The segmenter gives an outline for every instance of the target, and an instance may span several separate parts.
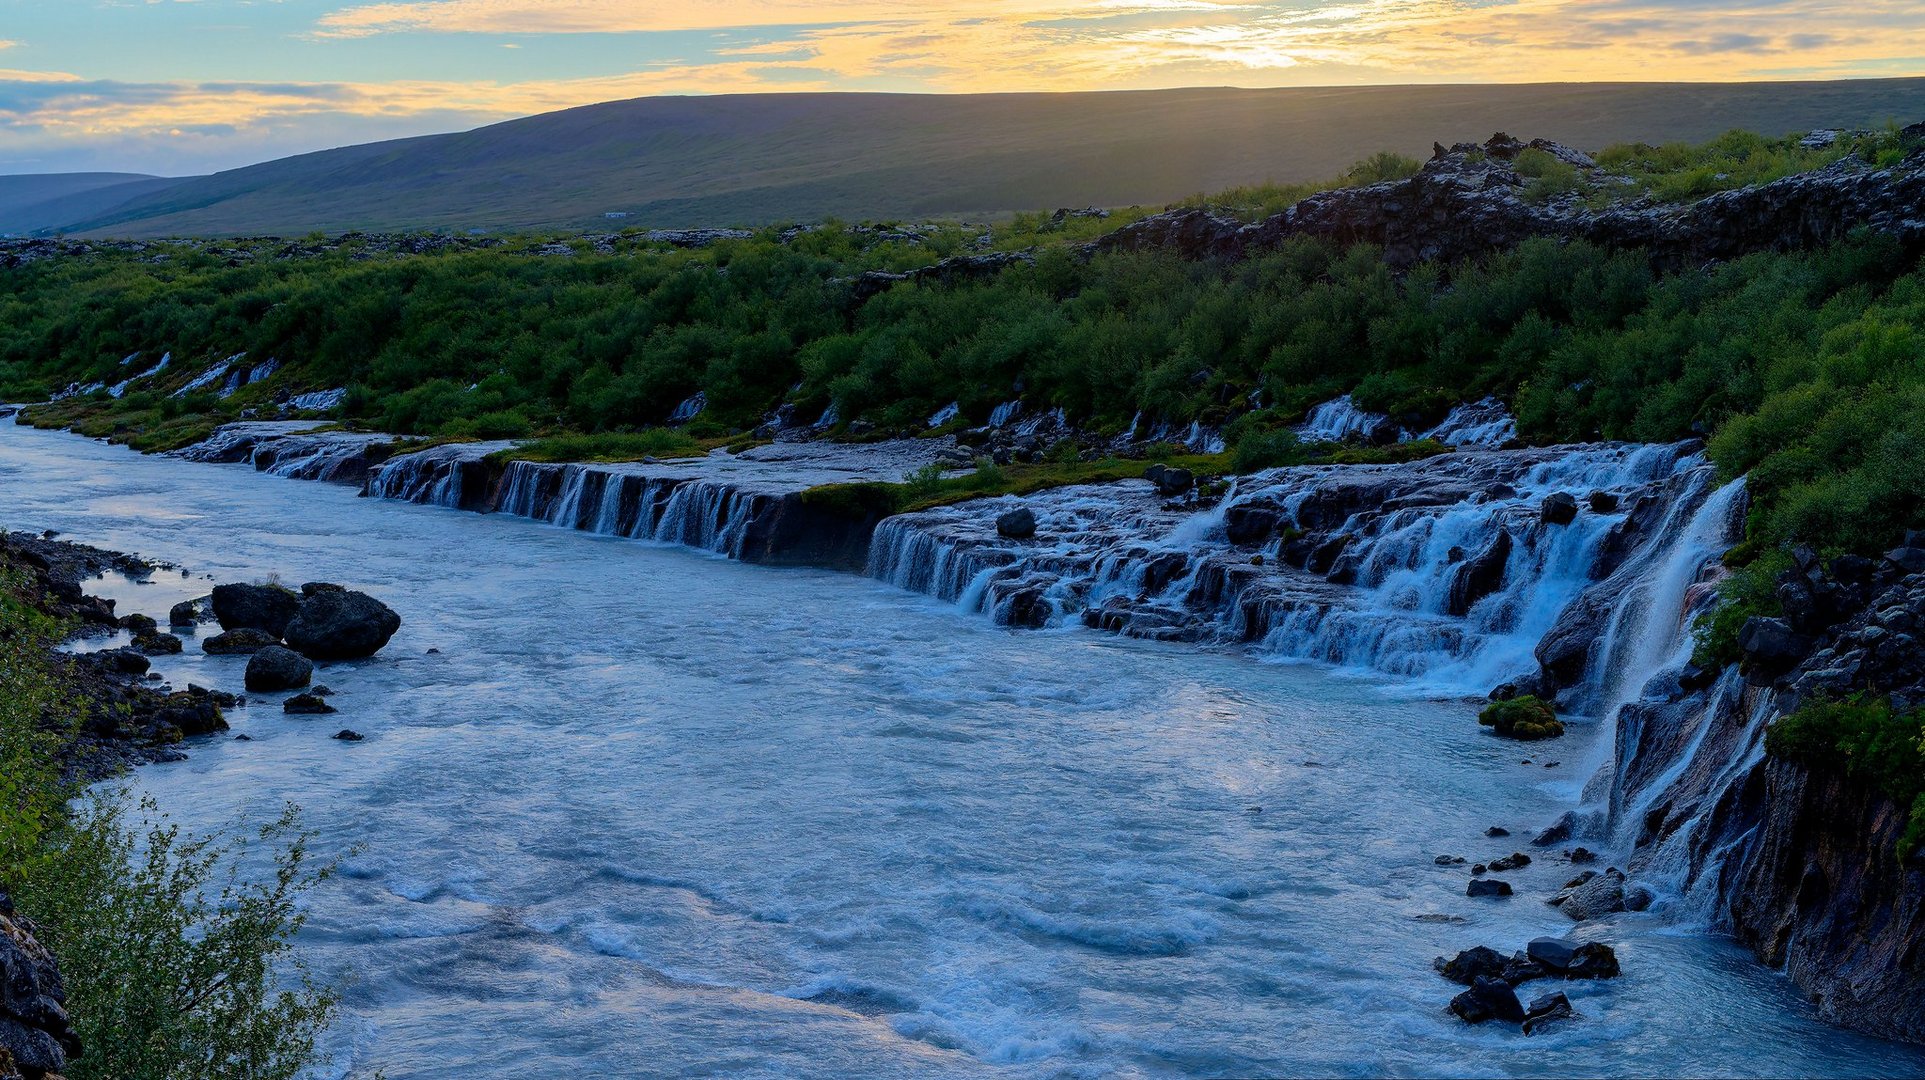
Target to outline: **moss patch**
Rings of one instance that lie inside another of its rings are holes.
[[[1549,704],[1535,696],[1525,695],[1506,701],[1492,702],[1479,713],[1479,724],[1492,727],[1498,736],[1524,741],[1533,741],[1562,736],[1565,728]]]

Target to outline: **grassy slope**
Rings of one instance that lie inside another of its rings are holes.
[[[0,234],[22,234],[99,214],[138,197],[143,197],[179,181],[130,173],[63,173],[0,176]]]
[[[201,178],[76,223],[74,229],[113,235],[297,234],[319,229],[603,227],[607,211],[628,211],[624,226],[708,226],[826,218],[878,219],[987,214],[1059,206],[1154,204],[1261,179],[1300,182],[1338,174],[1367,146],[1426,156],[1433,139],[1479,139],[1498,128],[1593,148],[1617,141],[1701,140],[1734,127],[1774,132],[1925,117],[1925,79],[1850,82],[1717,85],[1611,84],[1333,88],[934,96],[796,94],[637,99],[546,114],[467,132],[331,150]]]

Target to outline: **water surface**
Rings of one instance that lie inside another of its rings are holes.
[[[1785,981],[1731,945],[1633,914],[1583,929],[1618,946],[1625,978],[1565,988],[1584,1018],[1539,1036],[1462,1025],[1442,1010],[1455,988],[1429,971],[1431,957],[1480,943],[1506,948],[1573,925],[1534,896],[1572,873],[1554,857],[1512,876],[1522,895],[1501,903],[1464,897],[1465,871],[1432,864],[1439,852],[1492,858],[1562,811],[1567,768],[1479,732],[1472,704],[1402,698],[1383,680],[1072,630],[1012,633],[950,606],[851,575],[765,568],[497,517],[360,499],[349,489],[134,454],[70,436],[0,426],[0,522],[179,563],[216,579],[334,580],[384,597],[407,622],[376,660],[322,667],[340,716],[288,719],[271,700],[230,718],[253,741],[197,740],[188,762],[140,770],[134,785],[198,830],[246,828],[296,801],[345,872],[316,893],[300,949],[348,992],[329,1075],[454,1078],[541,1075],[918,1076],[1523,1075],[1918,1075],[1925,1054],[1818,1024]],[[238,689],[243,658],[206,657],[192,644],[157,666],[170,680]],[[163,572],[150,585],[117,587],[122,611],[157,615],[212,583]],[[356,745],[330,739],[343,726],[367,736]],[[1577,738],[1548,753],[1581,760]]]

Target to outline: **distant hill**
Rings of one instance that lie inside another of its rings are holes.
[[[70,173],[0,176],[0,234],[21,234],[57,229],[75,221],[99,216],[128,201],[179,184],[182,180],[127,173]]]
[[[363,145],[303,155],[159,187],[59,223],[66,231],[129,236],[279,234],[366,229],[504,229],[753,225],[788,220],[976,217],[1023,209],[1161,204],[1190,194],[1256,182],[1319,180],[1380,149],[1427,157],[1433,141],[1478,140],[1499,129],[1594,149],[1618,141],[1702,140],[1735,127],[1776,134],[1822,127],[1867,126],[1925,118],[1925,79],[1817,83],[1485,85],[978,95],[791,94],[645,98],[565,110],[458,133]]]

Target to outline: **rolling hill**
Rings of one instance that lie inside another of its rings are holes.
[[[1427,156],[1433,140],[1470,140],[1501,130],[1593,148],[1618,141],[1700,140],[1736,127],[1776,134],[1821,127],[1866,126],[1925,118],[1925,79],[1817,83],[1481,85],[974,95],[801,94],[650,98],[600,104],[510,121],[470,131],[327,150],[144,189],[100,186],[67,203],[69,218],[34,228],[117,236],[281,234],[366,229],[492,230],[749,225],[791,220],[968,217],[1062,206],[1159,204],[1194,193],[1256,182],[1322,179],[1377,149]]]
[[[25,234],[58,228],[71,222],[99,215],[136,198],[179,184],[182,180],[127,173],[70,173],[0,176],[0,235]]]

